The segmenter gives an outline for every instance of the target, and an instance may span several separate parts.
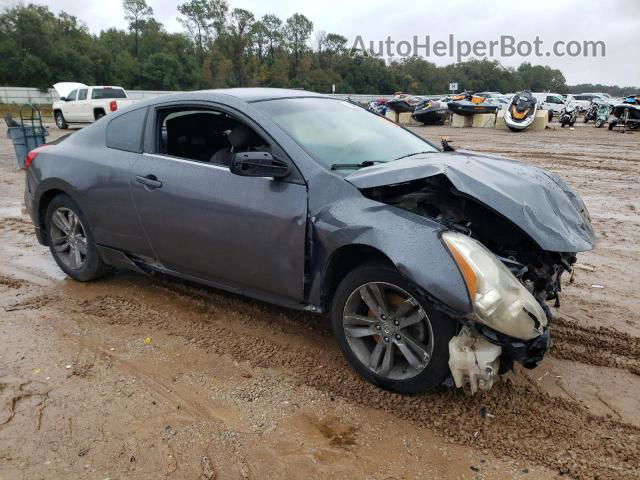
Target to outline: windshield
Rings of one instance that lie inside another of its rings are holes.
[[[379,116],[347,102],[322,98],[298,98],[294,99],[280,99],[254,103],[253,106],[267,114],[302,147],[317,160],[328,167],[339,164],[355,165],[391,161],[400,157],[420,152],[434,152],[439,151],[430,144],[393,123]]]
[[[108,99],[127,98],[127,97],[123,89],[117,88],[94,88],[92,92],[92,99]]]

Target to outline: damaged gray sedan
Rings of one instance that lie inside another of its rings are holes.
[[[452,377],[455,385],[473,391],[490,389],[498,375],[510,369],[515,361],[531,369],[541,361],[549,345],[550,300],[558,304],[562,274],[571,271],[577,252],[593,249],[595,240],[587,209],[579,196],[556,175],[513,160],[461,151],[443,151],[410,131],[348,102],[306,92],[271,89],[232,89],[168,95],[144,101],[111,115],[57,143],[33,150],[27,160],[25,197],[40,243],[49,246],[58,266],[72,278],[83,282],[95,279],[118,267],[145,273],[165,273],[287,307],[330,314],[337,342],[351,366],[372,384],[402,393],[432,389]]]

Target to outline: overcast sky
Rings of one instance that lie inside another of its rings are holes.
[[[391,0],[327,0],[296,3],[284,0],[229,0],[231,8],[243,8],[254,12],[257,18],[267,13],[274,13],[284,19],[297,12],[306,15],[314,24],[315,30],[339,33],[349,38],[350,46],[359,34],[366,42],[383,40],[390,36],[396,42],[429,35],[432,43],[438,40],[446,40],[451,33],[456,40],[483,41],[498,40],[501,35],[512,35],[518,40],[533,41],[537,35],[544,43],[541,51],[546,52],[555,41],[604,41],[606,45],[605,58],[578,58],[547,56],[498,58],[503,64],[516,66],[524,60],[561,69],[569,84],[586,83],[617,84],[623,86],[640,86],[640,0],[537,0],[530,2],[519,2],[511,0],[457,0],[409,2],[402,3]],[[95,33],[109,27],[127,28],[119,0],[32,0],[33,3],[48,5],[56,13],[63,10],[78,17]],[[186,0],[147,0],[154,10],[154,15],[170,32],[183,30],[177,20],[176,6]],[[455,58],[446,57],[436,58],[432,56],[429,60],[441,65],[454,62]],[[0,6],[16,4],[18,0],[0,0]]]

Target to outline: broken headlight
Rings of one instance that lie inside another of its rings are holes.
[[[442,234],[442,238],[460,269],[468,289],[475,316],[478,321],[499,332],[523,340],[529,340],[541,334],[547,322],[545,313],[535,298],[498,258],[479,242],[469,237],[459,233],[449,231]]]

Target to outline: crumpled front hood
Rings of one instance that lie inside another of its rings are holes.
[[[530,165],[496,156],[458,150],[454,152],[425,154],[361,169],[347,176],[346,180],[358,188],[363,189],[403,183],[442,174],[446,176],[458,191],[473,198],[507,218],[527,234],[544,250],[559,252],[577,252],[591,250],[595,245],[595,236],[586,207],[579,195],[557,175]]]

